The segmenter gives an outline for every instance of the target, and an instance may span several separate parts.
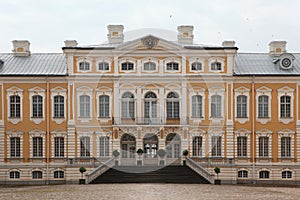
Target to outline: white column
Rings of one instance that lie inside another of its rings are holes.
[[[139,123],[141,122],[142,112],[142,100],[141,95],[142,97],[141,93],[141,89],[139,86],[137,89],[137,107],[136,105],[137,114],[136,116],[138,120],[138,124]]]
[[[0,163],[3,163],[4,161],[4,120],[0,120]]]
[[[165,120],[165,115],[164,117],[165,112],[164,103],[165,102],[164,95],[164,88],[160,87],[162,88],[159,88],[159,97],[160,109],[159,107],[160,119],[164,122]]]
[[[181,124],[185,124],[187,121],[186,116],[187,118],[187,94],[186,81],[182,81],[182,90],[181,105],[180,103],[181,107]]]
[[[137,60],[137,75],[140,76],[141,74],[142,64],[140,60]]]
[[[74,69],[73,54],[68,54],[67,57],[67,63],[68,73],[69,75],[73,75],[74,71],[73,69]]]
[[[162,76],[164,71],[164,61],[163,60],[159,60],[159,75]]]
[[[182,56],[182,75],[186,76],[184,75],[186,75],[186,57],[184,56]]]
[[[119,81],[115,81],[114,84],[114,95],[113,99],[114,99],[113,105],[114,109],[114,115],[113,113],[114,119],[117,123],[117,125],[120,121],[119,106],[120,101],[119,96]]]
[[[118,75],[119,70],[118,61],[118,56],[115,55],[114,58],[114,75]]]

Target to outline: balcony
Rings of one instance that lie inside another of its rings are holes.
[[[159,117],[161,118],[120,118],[114,117],[113,120],[113,124],[116,125],[185,125],[188,123],[188,119],[187,117],[171,119],[165,118]]]

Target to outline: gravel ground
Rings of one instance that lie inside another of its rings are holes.
[[[67,185],[37,186],[15,187],[8,187],[0,188],[0,199],[11,200],[9,199],[16,200],[20,199],[25,200],[36,200],[45,199],[49,200],[62,199],[78,200],[95,199],[120,200],[124,199],[128,200],[133,199],[154,200],[152,199],[163,200],[172,200],[213,199],[223,200],[224,199],[237,199],[241,200],[245,199],[250,200],[265,200],[269,199],[274,200],[285,200],[283,199],[292,200],[300,200],[300,188],[274,187],[257,187],[243,186],[223,185],[219,186],[213,185],[189,184],[99,184],[97,185]]]

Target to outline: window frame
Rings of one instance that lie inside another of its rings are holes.
[[[293,172],[290,170],[285,170],[281,172],[281,178],[284,179],[293,179]]]
[[[136,103],[135,94],[133,92],[129,91],[126,91],[121,94],[121,103],[120,107],[121,113],[120,111],[121,117],[121,119],[130,119],[134,120],[136,117]],[[127,96],[125,99],[124,95],[126,94],[130,94],[134,97],[128,98]],[[125,110],[124,105],[126,105],[126,113]],[[133,110],[130,110],[130,108],[133,108]]]
[[[212,135],[211,138],[211,157],[222,157],[222,148],[223,144],[222,137],[221,135]],[[217,141],[214,141],[215,140]]]
[[[34,170],[36,171],[32,171],[32,179],[43,179],[43,172],[39,170]]]
[[[12,179],[20,179],[21,178],[21,174],[20,171],[14,170],[13,170],[9,172],[9,178]]]
[[[267,170],[263,170],[259,171],[259,179],[270,179],[270,172]]]
[[[64,179],[65,177],[65,172],[62,170],[55,170],[53,173],[53,178],[56,179]]]
[[[130,57],[128,58],[123,58],[119,60],[119,72],[129,73],[136,72],[137,68],[136,70],[137,66],[137,62],[136,59]],[[132,63],[133,65],[133,69],[131,70],[123,70],[122,65],[125,63]]]
[[[46,144],[45,135],[46,137],[46,132],[44,131],[42,131],[38,129],[33,129],[35,130],[29,131],[30,141],[30,158],[44,158],[46,156],[45,147],[44,147]],[[35,138],[36,137],[41,137],[42,139],[42,156],[34,156],[33,151],[34,151],[33,144],[33,138]]]
[[[109,157],[110,155],[110,145],[111,141],[110,138],[107,133],[97,133],[100,135],[97,137],[98,141],[98,154],[100,158],[102,158]],[[101,144],[105,144],[104,145],[102,149]],[[102,142],[104,143],[101,143]]]
[[[159,65],[159,60],[155,58],[151,57],[145,57],[147,58],[143,58],[141,61],[141,64],[142,72],[147,73],[159,72],[158,71],[160,66]],[[150,62],[155,63],[156,67],[155,70],[145,70],[144,68],[144,64]]]
[[[92,63],[93,65],[93,60],[90,58],[84,57],[80,57],[76,59],[77,65],[76,63],[77,67],[77,72],[83,73],[90,72],[91,72],[93,67]],[[89,64],[89,68],[88,70],[84,70],[80,69],[80,63],[83,63],[84,62]]]
[[[243,170],[238,170],[238,174],[237,177],[240,178],[244,178],[242,179],[247,178],[248,178],[249,174],[250,173],[246,170],[242,169]]]
[[[213,57],[209,59],[208,62],[209,68],[209,72],[217,73],[222,72],[224,72],[225,59],[218,57]],[[219,70],[213,70],[212,68],[212,64],[217,62],[221,64],[221,69]]]
[[[263,86],[257,89],[256,90],[256,119],[259,123],[264,124],[265,124],[270,121],[271,121],[272,117],[271,112],[272,114],[272,108],[271,104],[272,100],[272,89],[271,89],[267,87]],[[267,117],[263,117],[259,115],[259,97],[262,96],[268,96],[268,115]]]
[[[224,100],[224,94],[225,90],[224,88],[214,87],[216,88],[212,87],[214,88],[209,88],[209,119],[213,121],[214,122],[218,123],[222,121],[221,120],[225,119],[224,118],[224,111],[225,107]],[[212,97],[214,96],[217,95],[221,97],[221,116],[215,117],[214,117],[210,114],[212,114]]]
[[[77,95],[76,94],[77,98],[77,119],[82,122],[89,122],[93,117],[93,111],[92,107],[93,103],[93,89],[85,86],[83,86],[76,89]],[[81,95],[86,95],[90,97],[89,100],[89,116],[85,117],[80,116],[80,96],[83,96]]]
[[[181,64],[182,62],[183,61],[179,58],[175,57],[170,57],[172,58],[165,58],[167,59],[163,60],[164,68],[164,72],[167,73],[176,73],[181,72],[182,68]],[[169,63],[174,63],[178,64],[178,70],[168,70],[167,65]]]
[[[192,136],[192,156],[195,157],[203,157],[204,153],[203,155],[203,140],[204,142],[203,136]],[[199,140],[194,140],[194,139],[198,139]]]
[[[10,137],[9,140],[10,138],[9,143],[9,152],[10,158],[21,158],[21,138],[18,136],[14,137]],[[12,139],[16,139],[16,141],[12,141]]]
[[[97,113],[97,117],[100,122],[107,123],[112,117],[112,89],[108,87],[103,86],[96,89],[96,99],[97,107],[96,105]],[[99,96],[102,96],[100,95],[105,95],[109,97],[109,111],[108,116],[102,117],[100,117],[100,107]]]
[[[204,63],[204,59],[196,57],[193,57],[188,60],[189,62],[189,70],[191,73],[195,73],[204,72],[205,65]],[[202,67],[201,66],[201,70],[193,70],[192,67],[193,63],[201,63]]]
[[[66,121],[67,117],[67,91],[66,89],[59,86],[54,88],[53,88],[50,90],[51,92],[52,110],[52,115],[51,113],[52,118],[52,122],[53,121],[58,124],[60,124],[65,121]],[[55,117],[55,104],[54,97],[56,96],[62,96],[64,98],[63,105],[64,103],[64,108],[63,113],[64,111],[64,117],[58,117],[60,118]]]
[[[23,120],[23,89],[21,89],[17,87],[13,86],[14,87],[11,87],[6,90],[7,96],[7,113],[7,121],[13,123],[13,124],[17,124]],[[19,96],[20,98],[20,117],[11,117],[11,110],[10,97],[13,96]]]
[[[45,102],[45,89],[39,87],[36,87],[29,89],[30,109],[30,120],[34,122],[35,124],[39,124],[43,121],[45,120],[45,112],[46,114],[45,107],[46,107]],[[33,114],[33,97],[36,96],[41,96],[42,98],[42,116],[34,117]]]
[[[294,89],[287,86],[283,86],[285,87],[280,88],[277,90],[278,94],[278,120],[284,124],[288,124],[294,120],[294,108],[296,101],[295,103],[294,92],[295,91]],[[288,117],[282,117],[281,114],[281,97],[283,97],[284,96],[289,96],[290,98],[290,116]]]
[[[256,131],[256,154],[257,158],[262,159],[267,158],[271,158],[272,156],[272,131],[267,129],[263,129]],[[267,147],[268,155],[265,155],[264,149],[260,149],[260,138],[268,138],[268,142]],[[263,154],[259,154],[262,152],[263,150]]]
[[[97,70],[95,71],[103,73],[111,72],[112,63],[112,59],[108,58],[104,58],[106,57],[102,58],[98,58],[96,61],[96,66]],[[106,63],[108,64],[108,68],[107,70],[105,69],[101,70],[100,68],[99,70],[99,64],[101,63]]]
[[[180,119],[181,115],[181,107],[180,103],[181,105],[180,97],[179,93],[176,91],[169,91],[166,95],[166,110],[165,108],[166,115],[165,115],[167,120],[175,120]],[[169,116],[168,103],[171,103],[171,116]],[[174,93],[177,97],[172,98],[168,98],[168,96],[172,93]],[[176,107],[175,103],[178,103],[178,115],[177,117],[176,109],[177,105]]]
[[[80,145],[78,149],[79,149],[79,153],[80,157],[91,157],[92,155],[91,151],[92,147],[91,149],[92,144],[91,137],[92,136],[83,135],[79,136],[79,143]]]

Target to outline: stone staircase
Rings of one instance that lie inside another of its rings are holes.
[[[166,183],[199,184],[209,184],[209,181],[204,178],[195,172],[187,166],[177,166],[171,165],[169,166],[126,166],[116,166],[110,169],[92,181],[91,184],[112,183]]]

